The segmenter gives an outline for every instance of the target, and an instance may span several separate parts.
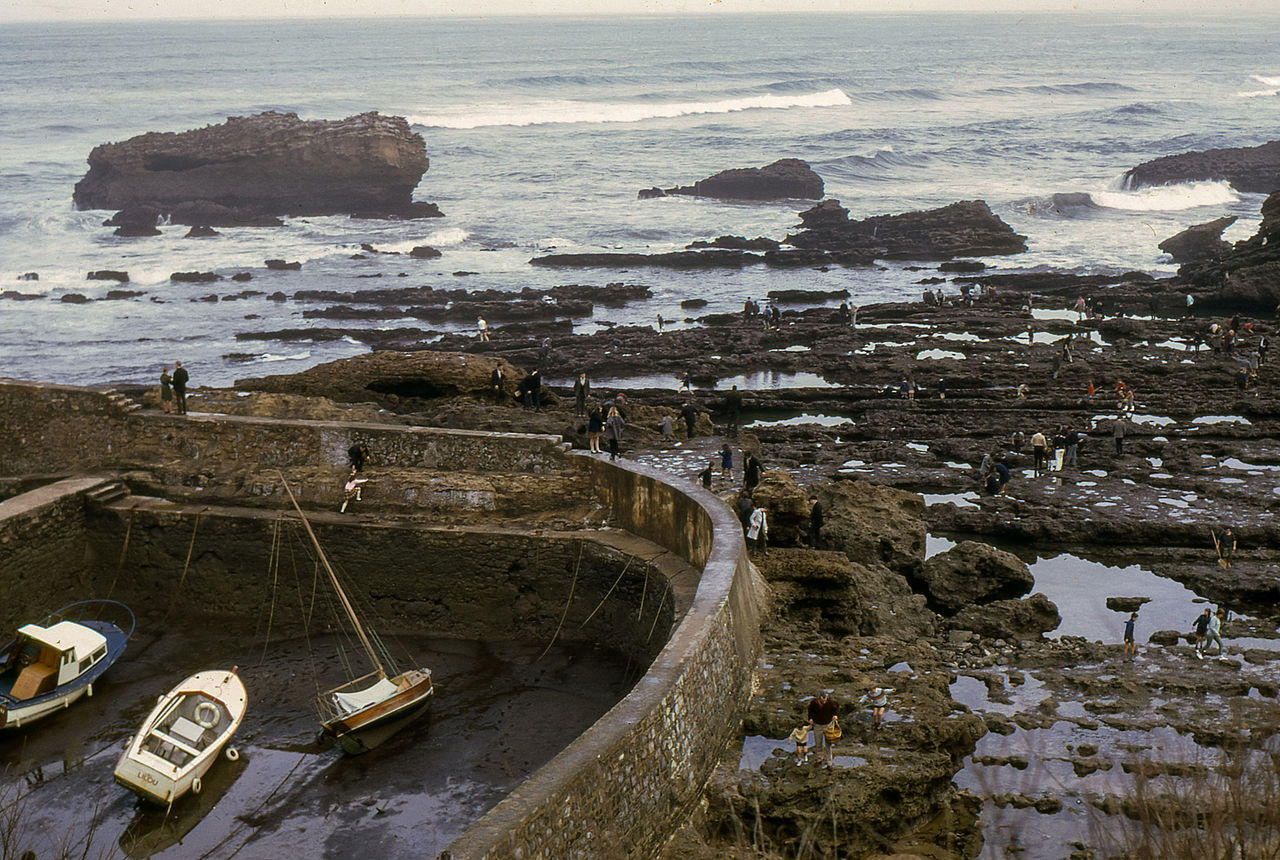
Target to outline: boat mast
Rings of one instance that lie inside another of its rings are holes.
[[[339,598],[353,624],[359,638],[380,677],[385,678],[386,672],[354,610],[340,584],[319,542],[282,473],[278,471],[282,484],[316,549],[320,560],[329,576]]]

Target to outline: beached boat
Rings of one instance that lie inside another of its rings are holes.
[[[166,695],[162,696],[117,763],[114,773],[117,782],[148,800],[169,806],[189,791],[198,794],[202,791],[202,778],[241,724],[247,705],[245,687],[233,669],[200,672],[186,679]],[[239,757],[235,750],[228,750],[228,757]]]
[[[390,662],[389,655],[379,653],[343,589],[308,521],[282,474],[281,481],[311,541],[337,595],[339,601],[375,671],[319,695],[318,706],[321,718],[321,736],[336,739],[347,754],[359,754],[374,748],[427,709],[434,688],[430,669],[421,668],[398,672],[393,664],[389,673],[385,664]]]
[[[123,653],[134,626],[133,613],[123,604],[114,601],[94,600],[72,604],[36,623],[24,625],[0,653],[0,728],[18,728],[63,709],[85,695],[92,695],[93,684]],[[103,620],[70,620],[69,616],[82,617],[95,607],[115,607],[128,616],[127,632],[115,623]]]

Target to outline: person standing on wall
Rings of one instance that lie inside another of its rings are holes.
[[[605,422],[604,433],[607,440],[611,460],[618,459],[625,424],[624,420],[616,407],[610,407],[608,415]]]
[[[177,414],[187,415],[186,402],[186,387],[189,380],[189,373],[182,365],[180,361],[175,361],[175,370],[172,377],[173,390]]]
[[[160,378],[160,391],[161,405],[162,409],[165,414],[172,414],[174,407],[173,402],[172,379],[167,365],[162,367],[162,372]]]

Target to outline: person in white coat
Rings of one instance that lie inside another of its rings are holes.
[[[767,551],[768,520],[765,508],[756,507],[751,513],[747,538],[755,543],[756,548],[762,552]]]

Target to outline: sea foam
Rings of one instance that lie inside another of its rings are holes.
[[[715,101],[655,103],[631,102],[588,102],[565,100],[546,100],[517,104],[467,105],[444,113],[407,116],[410,124],[427,127],[466,129],[488,126],[522,126],[558,123],[626,123],[699,114],[716,114],[758,109],[816,108],[849,106],[853,102],[841,89],[806,94],[756,95]]]
[[[1257,75],[1251,75],[1252,80],[1272,88],[1267,90],[1245,91],[1241,91],[1237,92],[1237,96],[1241,98],[1272,97],[1280,95],[1280,77]]]
[[[1197,181],[1168,185],[1144,187],[1132,190],[1092,191],[1089,195],[1095,204],[1105,208],[1132,211],[1176,211],[1206,206],[1223,205],[1236,202],[1240,199],[1238,193],[1226,181]]]

